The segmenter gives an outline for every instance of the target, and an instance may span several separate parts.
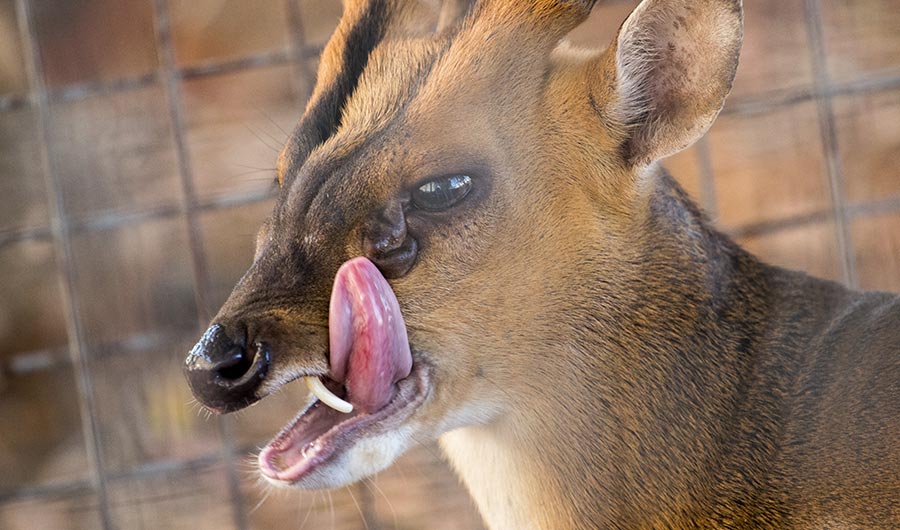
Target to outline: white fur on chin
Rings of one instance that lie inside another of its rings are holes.
[[[278,487],[284,487],[306,489],[334,489],[348,485],[380,472],[388,467],[411,446],[413,439],[411,435],[414,429],[408,425],[397,429],[366,437],[358,441],[349,449],[335,456],[332,461],[319,467],[306,475],[298,481],[293,483],[269,478],[263,475],[268,482]]]

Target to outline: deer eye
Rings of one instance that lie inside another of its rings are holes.
[[[469,193],[472,187],[472,178],[466,175],[451,175],[434,179],[421,185],[412,192],[412,200],[416,207],[429,211],[439,211],[447,209],[459,202]]]

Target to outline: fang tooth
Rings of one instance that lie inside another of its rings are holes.
[[[338,397],[327,388],[317,376],[309,376],[304,378],[306,385],[310,392],[326,405],[343,413],[349,413],[354,409],[352,404]]]

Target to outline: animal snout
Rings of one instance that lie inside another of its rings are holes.
[[[218,412],[229,412],[248,406],[260,398],[257,391],[267,376],[271,362],[269,349],[264,343],[258,342],[249,344],[245,335],[230,332],[223,326],[216,324],[209,328],[194,347],[185,361],[184,372],[194,395],[203,405]]]

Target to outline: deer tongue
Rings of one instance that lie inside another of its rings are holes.
[[[344,263],[337,272],[330,301],[329,316],[329,331],[331,378],[345,385],[348,400],[361,412],[370,413],[380,410],[391,401],[396,391],[396,383],[410,375],[412,360],[405,325],[396,297],[390,286],[372,262],[361,256]]]

